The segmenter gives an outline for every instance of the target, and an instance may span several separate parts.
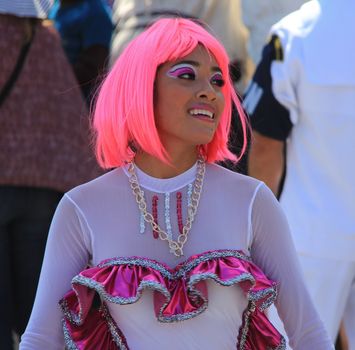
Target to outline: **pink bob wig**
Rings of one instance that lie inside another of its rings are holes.
[[[238,160],[234,154],[230,152],[227,146],[232,112],[232,103],[234,103],[240,116],[244,137],[241,156],[246,148],[246,135],[247,123],[240,103],[229,77],[229,60],[226,52],[220,42],[199,24],[191,20],[180,18],[164,18],[157,21],[141,34],[131,41],[117,60],[102,85],[96,103],[93,124],[96,140],[96,154],[99,164],[104,168],[118,167],[133,159],[135,154],[135,148],[140,149],[169,164],[169,156],[161,143],[155,123],[153,102],[154,98],[154,83],[158,67],[165,62],[174,61],[191,53],[200,44],[214,56],[221,70],[226,83],[222,89],[225,99],[225,108],[214,136],[210,143],[200,146],[200,151],[208,163],[228,159],[234,161]]]

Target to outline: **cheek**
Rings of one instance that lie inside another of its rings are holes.
[[[176,124],[176,119],[175,114],[176,116],[178,106],[175,105],[174,95],[170,95],[169,91],[160,90],[156,95],[154,103],[154,116],[157,129],[164,130],[171,129],[172,125]]]
[[[222,111],[223,111],[225,107],[225,99],[223,93],[222,95],[221,101],[221,105]]]
[[[171,86],[167,84],[164,88],[157,90],[154,106],[156,117],[160,116],[161,118],[164,117],[170,119],[181,118],[183,112],[186,107],[186,104],[191,97],[191,93],[185,91],[186,89],[179,88]]]
[[[154,98],[153,107],[155,120],[157,125],[161,123],[162,117],[165,113],[166,97],[164,90],[162,90],[159,86],[155,88],[154,94]]]
[[[218,100],[218,104],[219,114],[221,115],[223,112],[225,108],[225,98],[223,93],[221,92],[219,95]]]

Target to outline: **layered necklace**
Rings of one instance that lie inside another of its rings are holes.
[[[186,222],[176,240],[173,239],[172,235],[167,233],[159,226],[154,217],[153,214],[148,212],[144,194],[139,184],[135,169],[135,166],[133,162],[129,163],[128,170],[130,176],[129,179],[130,185],[142,217],[147,223],[151,225],[152,229],[157,235],[158,238],[164,241],[167,241],[171,253],[180,258],[183,254],[183,248],[188,239],[188,235],[191,229],[197,210],[199,203],[202,190],[205,171],[205,164],[204,159],[198,158],[197,163],[197,168],[196,177],[192,189],[191,195],[187,209],[187,217]]]

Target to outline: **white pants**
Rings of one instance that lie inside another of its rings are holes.
[[[339,261],[300,255],[299,258],[304,275],[306,285],[316,308],[332,340],[335,342],[338,333],[341,320],[344,319],[346,331],[349,343],[349,350],[355,350],[355,261]],[[277,314],[275,307],[270,309],[269,316],[270,320],[281,333],[285,334],[282,323]]]

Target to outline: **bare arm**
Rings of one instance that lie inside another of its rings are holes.
[[[264,136],[255,130],[252,137],[252,141],[248,156],[248,174],[264,182],[272,191],[277,196],[284,169],[284,142]]]

